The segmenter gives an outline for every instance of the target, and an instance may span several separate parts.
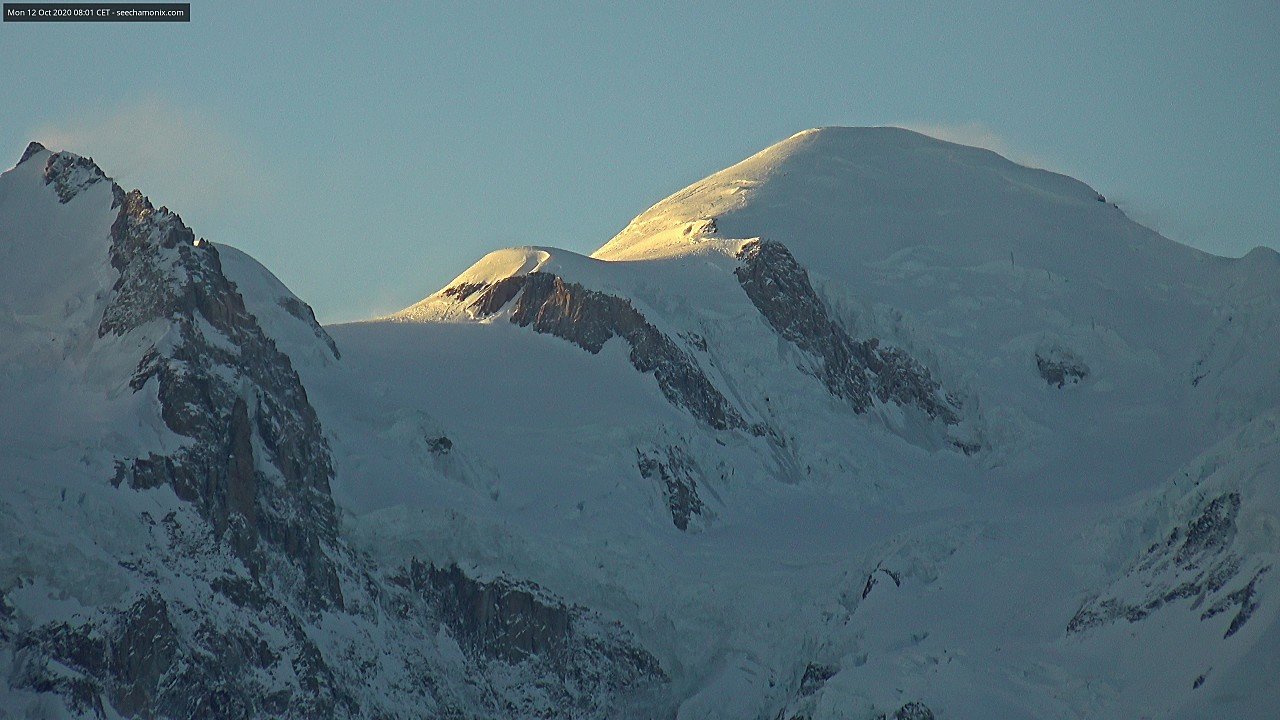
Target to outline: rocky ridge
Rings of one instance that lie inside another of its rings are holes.
[[[39,572],[20,573],[0,586],[0,656],[10,690],[26,698],[26,712],[53,712],[57,706],[77,717],[404,717],[426,712],[455,717],[597,717],[666,682],[660,666],[619,626],[512,580],[475,580],[458,568],[426,570],[412,558],[404,567],[381,567],[346,544],[330,491],[333,464],[324,430],[297,373],[223,272],[216,246],[198,239],[177,215],[111,183],[114,219],[101,252],[116,275],[96,319],[97,353],[136,352],[132,376],[117,379],[128,393],[154,397],[154,411],[177,442],[139,457],[115,457],[113,504],[138,527],[111,573],[122,592],[103,604],[41,618],[23,598],[41,586]],[[32,145],[22,162],[43,162],[43,180],[63,206],[76,204],[86,188],[111,181],[91,160]],[[283,309],[306,326],[335,361],[339,352],[304,302]],[[157,498],[163,511],[129,509],[141,497]]]
[[[716,430],[747,428],[746,421],[703,372],[696,359],[646,319],[627,299],[590,289],[546,271],[511,276],[486,285],[458,285],[445,289],[442,294],[468,304],[478,318],[490,317],[506,309],[511,323],[567,340],[593,354],[598,354],[609,339],[619,337],[628,344],[630,362],[642,374],[652,372],[661,390],[668,400]]]

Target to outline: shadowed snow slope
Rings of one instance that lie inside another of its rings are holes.
[[[420,412],[379,402],[377,390],[342,366],[337,346],[304,304],[258,263],[237,250],[199,240],[177,215],[117,186],[89,159],[32,145],[17,166],[0,176],[0,528],[0,717],[314,718],[319,717],[590,717],[664,714],[667,677],[654,659],[613,622],[519,578],[490,575],[435,554],[405,553],[386,565],[356,546],[333,492],[360,490],[365,501],[396,482],[396,501],[452,511],[431,501],[433,491],[465,507],[469,481],[484,475]],[[363,452],[394,450],[382,464],[367,462]],[[312,399],[323,392],[327,402],[322,420]]]
[[[684,716],[873,717],[921,700],[941,716],[1041,717],[1167,715],[1240,697],[1247,707],[1280,707],[1275,689],[1250,680],[1240,658],[1278,660],[1258,639],[1273,631],[1277,603],[1267,599],[1278,483],[1263,450],[1241,454],[1213,497],[1176,482],[1237,433],[1264,438],[1280,392],[1276,307],[1280,297],[1280,261],[1270,249],[1229,260],[1184,247],[1140,226],[1079,180],[1014,164],[1001,156],[894,128],[829,128],[802,132],[657,203],[589,258],[547,246],[495,251],[423,302],[380,321],[330,328],[370,377],[413,378],[435,368],[437,384],[389,382],[482,452],[496,473],[497,507],[534,542],[525,561],[495,555],[555,587],[579,587],[593,603],[631,617],[646,644],[678,671]],[[1219,577],[1210,583],[1169,559],[1162,593],[1142,591],[1145,546],[1191,529],[1227,484],[1262,473],[1239,491],[1251,541],[1214,550]],[[1140,613],[1100,611],[1095,625],[1071,624],[1081,612],[1152,605]],[[1231,621],[1259,597],[1239,632],[1224,638]],[[1178,636],[1204,637],[1187,651]],[[1120,652],[1128,663],[1097,665]]]
[[[1280,503],[1280,255],[1261,248],[1240,259],[1217,258],[1174,243],[1135,223],[1082,182],[894,127],[807,130],[657,203],[589,257],[543,245],[497,250],[422,301],[384,319],[320,328],[306,306],[247,254],[197,241],[168,211],[145,210],[87,163],[40,149],[0,179],[0,393],[7,422],[0,429],[0,678],[0,703],[51,715],[200,714],[164,688],[188,678],[155,664],[92,664],[130,652],[189,668],[219,655],[235,661],[206,668],[208,698],[249,698],[222,715],[763,718],[1108,718],[1278,715]],[[203,446],[230,458],[201,489],[187,485]],[[316,475],[286,462],[310,452]]]

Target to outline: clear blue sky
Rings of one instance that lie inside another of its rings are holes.
[[[330,323],[398,309],[434,291],[491,248],[543,243],[589,253],[654,201],[803,128],[826,125],[906,125],[986,147],[1084,180],[1166,235],[1219,254],[1239,255],[1256,245],[1280,245],[1280,3],[883,3],[629,3],[504,3],[195,2],[191,24],[0,24],[0,150],[12,165],[32,137],[95,157],[109,174],[179,211],[200,236],[242,247],[266,264]]]

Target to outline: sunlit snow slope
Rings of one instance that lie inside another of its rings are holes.
[[[374,531],[384,541],[414,536],[532,578],[623,617],[673,673],[681,717],[867,717],[929,711],[941,717],[1199,716],[1205,707],[1280,710],[1280,692],[1255,669],[1277,665],[1273,579],[1279,487],[1272,431],[1280,381],[1276,310],[1280,295],[1280,256],[1261,248],[1238,260],[1216,257],[1179,245],[1133,222],[1094,190],[1070,178],[896,128],[830,128],[803,132],[661,201],[589,257],[547,246],[494,251],[433,296],[386,319],[331,328],[354,366],[411,406],[429,408],[459,445],[484,458],[492,472],[494,525],[453,535],[408,524]]]
[[[1191,250],[1138,225],[1082,182],[894,127],[805,131],[657,203],[589,257],[541,244],[494,251],[423,301],[385,318],[321,329],[306,305],[246,253],[198,240],[176,215],[116,186],[90,160],[34,146],[0,182],[0,717],[467,717],[887,719],[1280,716],[1280,569],[1280,255],[1262,248],[1233,260]]]

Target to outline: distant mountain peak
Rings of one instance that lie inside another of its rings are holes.
[[[38,153],[46,150],[45,146],[36,141],[32,141],[28,145],[21,157],[18,163],[19,165],[25,162],[33,156]]]
[[[122,201],[123,191],[91,158],[64,151],[50,155],[45,165],[44,176],[46,185],[53,185],[62,204],[68,203],[87,188],[100,182],[110,182],[117,206]]]
[[[43,157],[43,177],[46,185],[53,185],[62,204],[68,203],[88,187],[104,181],[110,183],[117,207],[122,200],[124,192],[95,162],[92,157],[83,156],[67,151],[51,151],[40,142],[30,141],[15,168],[39,156]]]
[[[801,262],[825,275],[847,276],[868,263],[890,262],[901,253],[927,252],[947,265],[960,267],[1008,261],[1012,250],[1015,264],[1068,272],[1084,267],[1113,267],[1127,260],[1118,254],[1123,246],[1101,239],[1134,236],[1166,246],[1169,242],[1134,224],[1086,183],[1055,172],[1023,166],[990,150],[953,143],[898,127],[822,127],[797,133],[654,203],[591,255],[600,260],[665,259],[699,252],[711,234],[720,239],[768,238],[785,243]],[[1179,248],[1178,254],[1188,257],[1197,253]]]

